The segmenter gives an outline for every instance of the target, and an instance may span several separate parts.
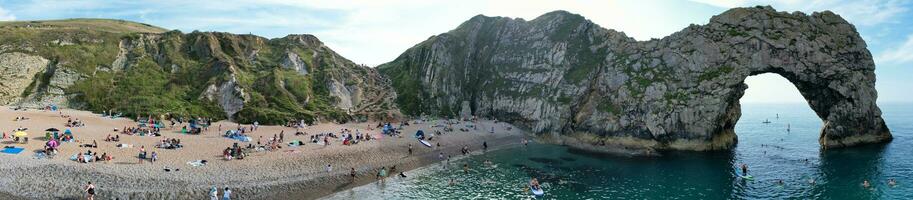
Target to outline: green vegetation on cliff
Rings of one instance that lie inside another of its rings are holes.
[[[88,19],[70,19],[72,20],[0,22],[0,53],[19,52],[42,57],[50,61],[50,65],[30,81],[28,88],[20,94],[24,100],[18,104],[38,106],[60,103],[66,106],[98,112],[107,111],[121,112],[130,117],[169,114],[181,116],[196,116],[223,119],[229,117],[243,123],[258,121],[265,124],[278,124],[300,119],[310,121],[321,119],[336,121],[349,121],[364,105],[382,104],[383,98],[363,97],[362,101],[344,104],[352,108],[343,108],[339,103],[355,96],[355,92],[370,92],[382,87],[367,67],[357,65],[333,52],[311,35],[294,35],[283,38],[269,39],[251,35],[236,35],[227,33],[195,32],[186,34],[143,24],[118,20]],[[334,83],[341,84],[334,90],[330,87]],[[58,88],[63,92],[53,93]]]

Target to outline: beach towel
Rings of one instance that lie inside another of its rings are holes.
[[[203,166],[208,162],[205,160],[197,160],[195,161],[190,161],[186,163],[189,165],[195,167],[199,167]]]
[[[37,152],[39,153],[35,153],[34,156],[35,159],[45,159],[47,158],[47,154],[43,152]]]
[[[250,142],[251,140],[251,138],[247,136],[236,135],[229,138],[237,140],[244,142]]]
[[[24,148],[13,147],[15,148],[5,148],[1,151],[0,152],[10,154],[17,154],[21,153],[24,149]]]

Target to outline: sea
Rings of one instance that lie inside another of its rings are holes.
[[[406,178],[392,177],[383,183],[372,183],[330,195],[325,199],[854,199],[913,199],[913,104],[895,103],[879,104],[886,122],[894,137],[891,143],[859,146],[851,148],[821,150],[818,141],[822,122],[806,103],[762,104],[750,104],[742,103],[742,116],[736,126],[738,144],[733,150],[712,152],[666,152],[660,157],[629,157],[598,154],[571,149],[560,145],[534,144],[491,151],[451,162],[435,164],[405,173]],[[546,194],[539,197],[533,196],[526,186],[531,177],[536,177],[542,184]],[[746,164],[753,179],[740,178],[740,164]],[[896,179],[896,186],[889,186],[887,182],[891,178]],[[867,179],[871,186],[866,188],[862,184]],[[464,172],[464,164],[469,166],[468,173]]]

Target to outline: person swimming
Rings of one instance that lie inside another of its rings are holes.
[[[869,188],[871,186],[868,180],[864,180],[864,183],[863,181],[862,185],[864,188]]]
[[[894,178],[890,178],[889,180],[888,178],[887,184],[892,187],[896,186],[896,180]]]
[[[530,181],[530,185],[532,189],[536,190],[540,190],[540,185],[538,180],[536,179],[538,178],[532,178]]]
[[[469,172],[469,167],[468,163],[466,164],[464,164],[463,169],[464,173],[468,174]]]

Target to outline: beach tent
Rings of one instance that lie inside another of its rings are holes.
[[[72,131],[70,129],[66,129],[64,132],[64,134],[68,135],[72,135]]]
[[[422,130],[418,130],[415,134],[415,137],[418,138],[424,138],[424,136],[425,136],[423,131]]]
[[[58,132],[59,130],[60,129],[53,128],[49,128],[44,131],[54,132]]]

